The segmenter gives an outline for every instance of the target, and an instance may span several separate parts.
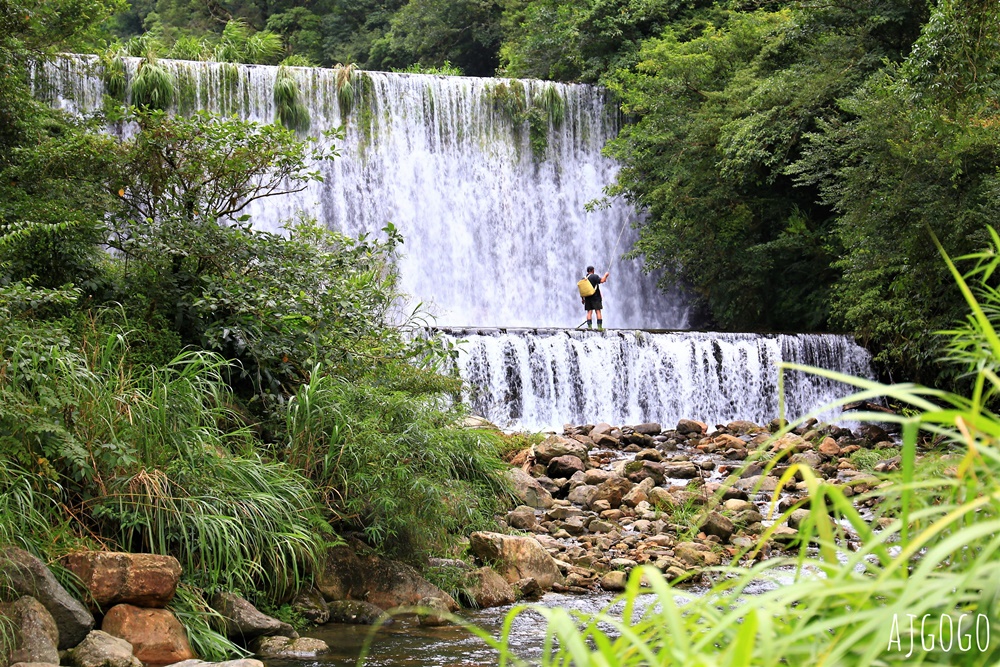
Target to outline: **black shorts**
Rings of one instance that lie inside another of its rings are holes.
[[[600,294],[595,294],[584,298],[584,306],[585,310],[589,311],[596,310],[602,310],[602,298]]]

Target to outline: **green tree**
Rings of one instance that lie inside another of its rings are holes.
[[[104,192],[98,179],[104,162],[104,140],[88,132],[88,128],[39,102],[33,97],[29,76],[30,64],[47,58],[59,50],[86,49],[100,37],[100,23],[123,4],[115,0],[56,0],[51,2],[2,0],[0,4],[0,199],[0,283],[31,279],[41,286],[56,287],[68,282],[87,283],[88,289],[95,288],[96,264],[101,257],[94,251],[99,234]]]
[[[807,150],[797,169],[804,181],[821,183],[823,196],[839,213],[836,229],[846,251],[837,266],[844,272],[833,299],[834,315],[875,350],[879,358],[908,378],[929,383],[948,381],[938,363],[933,332],[946,327],[962,315],[964,304],[952,295],[951,279],[930,239],[931,230],[952,256],[960,256],[985,246],[989,240],[983,229],[1000,215],[997,168],[1000,163],[1000,119],[995,102],[1000,91],[1000,23],[988,2],[944,0],[940,2],[905,62],[876,76],[843,103],[847,118],[826,123],[809,137]]]
[[[920,10],[905,3],[878,5],[860,1],[843,5],[775,11],[729,12],[720,28],[709,26],[693,37],[684,29],[668,28],[661,38],[646,42],[636,68],[619,70],[608,81],[622,99],[624,112],[635,118],[608,147],[609,153],[624,164],[612,193],[621,193],[649,212],[633,254],[644,256],[647,267],[665,269],[665,283],[679,281],[689,286],[716,326],[739,329],[815,330],[827,326],[829,289],[838,276],[832,264],[839,252],[838,238],[831,233],[833,214],[819,199],[815,188],[797,184],[787,170],[799,158],[805,134],[816,128],[819,119],[839,117],[838,99],[849,94],[887,59],[899,58],[920,23]]]
[[[373,41],[368,66],[380,69],[402,68],[414,63],[424,66],[443,66],[447,61],[458,67],[466,74],[476,76],[491,76],[499,65],[500,27],[501,8],[495,0],[464,0],[457,2],[442,0],[410,0],[392,16],[386,36]]]
[[[569,81],[597,82],[607,72],[636,64],[642,40],[659,36],[667,26],[680,33],[688,32],[716,18],[707,9],[713,8],[714,3],[701,1],[683,2],[676,0],[575,0],[568,2],[553,0],[506,0],[502,22],[505,39],[499,54],[506,75]]]

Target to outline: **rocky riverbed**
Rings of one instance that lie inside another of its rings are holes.
[[[793,510],[764,542],[760,536],[789,508],[808,505],[806,484],[792,481],[775,497],[780,477],[795,463],[806,464],[819,475],[839,485],[848,497],[862,494],[881,482],[871,471],[887,471],[898,465],[891,436],[878,426],[868,425],[853,429],[809,421],[793,431],[774,438],[781,425],[777,421],[765,426],[739,420],[712,428],[693,420],[683,420],[669,428],[653,423],[616,427],[608,424],[566,425],[562,434],[554,434],[514,458],[510,476],[522,505],[506,515],[507,526],[537,542],[553,559],[561,577],[551,585],[555,591],[585,593],[598,589],[622,591],[629,571],[639,565],[653,565],[674,580],[697,580],[703,568],[730,562],[732,558],[745,553],[760,559],[797,541],[799,525],[809,510]],[[487,562],[498,555],[480,548],[474,535],[471,550]],[[768,461],[780,455],[779,462],[767,471]]]
[[[668,427],[653,423],[617,427],[609,424],[571,425],[513,456],[508,474],[519,505],[503,517],[501,532],[473,532],[469,537],[467,559],[434,559],[427,569],[431,579],[453,581],[458,600],[431,583],[413,567],[382,558],[355,539],[329,550],[315,575],[315,585],[289,601],[296,613],[316,625],[392,622],[386,613],[403,608],[415,613],[412,622],[431,627],[447,623],[448,614],[462,605],[488,609],[551,592],[587,595],[623,590],[631,568],[652,564],[673,581],[698,582],[704,569],[740,558],[760,558],[777,553],[800,540],[798,530],[807,513],[808,498],[806,484],[793,479],[779,490],[779,480],[792,464],[805,464],[853,498],[882,482],[871,473],[891,470],[900,463],[891,436],[876,425],[854,428],[808,422],[791,432],[775,435],[782,424],[760,425],[740,420],[713,427],[690,419]],[[204,667],[179,620],[169,609],[182,573],[178,562],[170,556],[84,551],[66,556],[59,565],[75,575],[85,595],[78,599],[60,585],[46,565],[25,551],[9,546],[0,552],[0,577],[9,603],[0,604],[0,613],[14,630],[9,663],[17,667],[138,667],[142,664]],[[331,649],[323,640],[300,636],[290,625],[266,615],[235,594],[220,593],[210,600],[228,638],[261,660],[317,660]],[[263,667],[257,659],[234,661],[226,667]]]

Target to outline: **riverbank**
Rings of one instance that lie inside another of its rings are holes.
[[[898,467],[897,447],[888,433],[874,424],[852,429],[809,421],[790,432],[776,434],[782,424],[736,421],[713,428],[689,419],[668,428],[652,423],[617,427],[609,424],[573,425],[513,454],[507,475],[520,505],[505,514],[500,532],[472,532],[465,559],[433,559],[425,572],[382,557],[356,539],[328,550],[314,584],[287,601],[293,615],[315,626],[330,624],[363,625],[391,620],[385,613],[421,610],[411,623],[432,627],[446,623],[447,614],[462,606],[480,608],[509,605],[519,599],[536,599],[548,592],[593,596],[623,591],[631,569],[651,564],[673,582],[689,585],[704,582],[706,568],[774,556],[797,544],[808,501],[806,485],[792,478],[782,481],[789,465],[804,464],[853,498],[881,484],[874,474]],[[8,548],[0,565],[18,599],[1,611],[13,622],[17,639],[12,661],[83,667],[135,667],[134,660],[160,666],[199,658],[198,647],[189,642],[172,602],[182,574],[180,564],[170,556],[77,552],[59,562],[82,587],[87,606],[65,592],[42,562],[20,550]],[[315,659],[332,650],[324,641],[300,637],[293,627],[260,612],[247,601],[233,594],[217,594],[209,601],[220,632],[258,658],[273,661]],[[450,594],[427,580],[450,583]],[[87,655],[104,650],[96,662]]]

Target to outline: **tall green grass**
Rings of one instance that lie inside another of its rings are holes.
[[[364,377],[348,380],[316,369],[290,402],[285,429],[288,437],[285,454],[288,461],[319,485],[338,529],[363,531],[371,543],[386,552],[409,561],[419,561],[425,554],[445,548],[454,535],[490,525],[506,494],[497,436],[480,430],[453,428],[460,413],[448,405],[443,393],[451,385],[441,377],[400,362],[378,367]]]
[[[585,616],[558,609],[532,608],[546,617],[547,647],[541,665],[612,666],[641,665],[716,666],[843,665],[862,667],[881,665],[997,665],[1000,657],[1000,417],[992,410],[1000,385],[996,370],[1000,362],[1000,295],[991,282],[1000,261],[1000,238],[993,232],[994,248],[966,258],[976,265],[964,278],[949,259],[945,258],[970,309],[970,318],[950,334],[949,357],[963,364],[971,374],[973,390],[967,397],[909,384],[886,385],[786,363],[785,370],[808,371],[853,384],[859,391],[841,403],[883,395],[909,408],[903,415],[853,414],[852,418],[901,424],[901,472],[885,477],[886,483],[862,496],[848,497],[840,484],[817,477],[808,467],[791,464],[781,478],[782,486],[800,476],[808,486],[809,518],[800,529],[800,544],[792,556],[753,563],[759,546],[716,571],[709,591],[695,592],[671,586],[655,568],[634,570],[622,599],[625,611]],[[521,664],[506,632],[498,643],[502,665]],[[855,502],[874,500],[877,514],[871,521],[862,516]],[[944,458],[944,463],[922,464],[920,458]],[[933,438],[939,445],[931,452],[921,448]],[[507,619],[507,628],[525,608],[521,607]],[[775,528],[785,516],[775,516]]]
[[[134,368],[128,365],[130,331],[124,327],[91,322],[80,332],[45,339],[16,326],[8,328],[0,384],[0,443],[5,461],[19,463],[25,474],[8,464],[0,475],[0,515],[8,505],[21,523],[0,527],[0,542],[25,534],[44,534],[55,522],[72,520],[77,533],[122,550],[170,554],[179,558],[188,580],[210,591],[218,587],[276,595],[296,587],[311,574],[323,536],[313,485],[285,464],[264,461],[255,450],[256,438],[232,404],[232,395],[223,378],[229,363],[213,353],[186,350],[162,367]],[[35,533],[20,529],[25,521],[36,525]]]

